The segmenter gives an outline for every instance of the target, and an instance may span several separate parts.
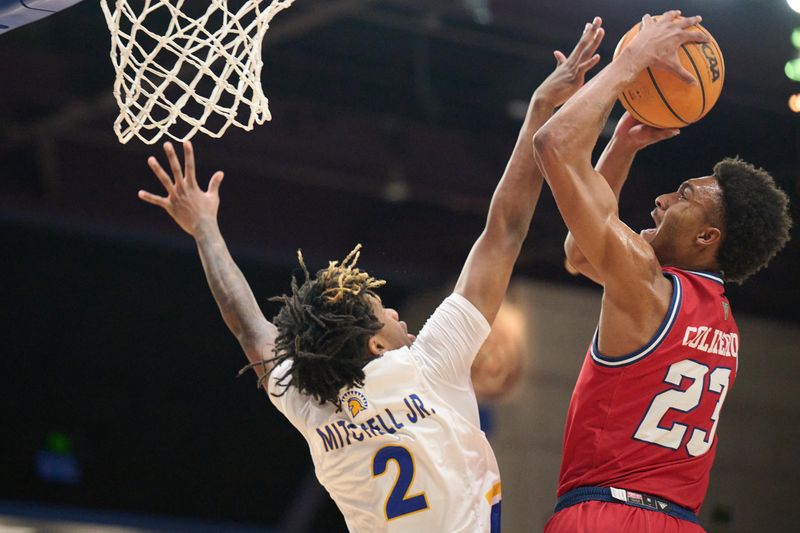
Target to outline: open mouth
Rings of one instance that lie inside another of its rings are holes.
[[[651,217],[655,223],[655,226],[651,228],[641,229],[640,234],[646,241],[651,242],[657,232],[660,225],[662,221],[662,218],[658,211],[658,208],[656,208],[651,211]]]
[[[411,342],[413,342],[416,338],[416,336],[408,332],[408,328],[406,323],[403,321],[399,321],[399,322],[405,333]]]

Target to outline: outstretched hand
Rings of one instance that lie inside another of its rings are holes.
[[[627,47],[643,58],[644,63],[641,67],[649,66],[672,72],[688,84],[695,85],[697,82],[695,78],[680,62],[678,55],[678,48],[682,45],[689,42],[708,42],[709,38],[704,32],[691,30],[703,20],[701,16],[682,17],[680,10],[671,10],[658,17],[653,17],[648,14],[643,16],[641,29]]]
[[[219,188],[224,176],[223,172],[218,171],[211,177],[207,191],[203,191],[198,185],[195,174],[195,163],[192,145],[190,141],[183,142],[185,165],[183,169],[171,142],[164,143],[164,148],[172,173],[172,177],[164,170],[156,158],[152,156],[148,158],[148,164],[167,192],[167,196],[159,196],[143,190],[138,191],[138,197],[148,203],[162,207],[184,231],[193,236],[201,224],[208,221],[215,222],[219,205]]]
[[[638,151],[648,146],[669,138],[675,137],[680,133],[680,129],[665,129],[657,128],[640,123],[626,111],[619,120],[615,129],[613,136],[614,142],[620,142],[632,150]]]
[[[554,107],[558,107],[564,103],[583,86],[586,73],[599,62],[600,56],[596,52],[604,36],[601,17],[595,17],[592,23],[587,23],[580,39],[568,57],[558,50],[553,52],[557,63],[555,70],[550,74],[536,91],[535,97],[545,100]]]

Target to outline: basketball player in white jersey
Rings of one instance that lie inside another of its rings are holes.
[[[477,403],[470,380],[470,365],[487,335],[500,306],[539,197],[543,179],[534,160],[531,138],[541,125],[583,84],[584,74],[600,60],[595,52],[603,33],[588,25],[570,57],[555,51],[558,66],[534,93],[515,149],[492,199],[486,226],[468,256],[453,293],[441,303],[415,339],[393,309],[384,307],[375,290],[384,283],[356,268],[359,250],[311,276],[298,253],[305,277],[301,284],[293,280],[290,293],[277,299],[283,304],[273,324],[263,316],[247,283],[228,252],[216,221],[222,172],[213,174],[207,192],[198,186],[191,142],[184,142],[184,169],[170,143],[164,144],[172,178],[152,156],[147,162],[166,190],[166,198],[140,190],[140,199],[164,208],[183,229],[195,238],[207,279],[225,321],[239,341],[270,398],[308,442],[318,479],[342,511],[350,531],[364,533],[389,532],[495,532],[500,530],[500,477],[496,460],[479,423]]]

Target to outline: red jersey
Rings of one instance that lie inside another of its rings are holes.
[[[673,282],[673,293],[666,317],[655,335],[642,349],[621,357],[608,358],[599,352],[596,332],[574,389],[567,417],[558,495],[583,486],[615,487],[655,495],[697,512],[705,497],[717,442],[716,434],[721,408],[736,376],[739,344],[738,329],[731,313],[721,276],[710,273],[664,268],[664,275]]]

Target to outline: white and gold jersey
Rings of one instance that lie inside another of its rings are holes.
[[[464,297],[453,293],[438,308],[424,326],[412,346],[390,351],[366,365],[364,387],[340,390],[341,412],[329,404],[322,405],[290,386],[282,396],[274,397],[285,389],[276,383],[288,369],[288,361],[277,367],[270,378],[269,389],[271,401],[304,436],[309,445],[317,476],[343,514],[350,531],[359,533],[402,532],[470,533],[499,531],[500,497],[500,475],[494,455],[484,433],[480,429],[477,403],[470,379],[470,366],[491,328],[479,311]]]

